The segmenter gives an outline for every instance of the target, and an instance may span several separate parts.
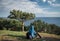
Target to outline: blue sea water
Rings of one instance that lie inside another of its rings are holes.
[[[30,25],[30,23],[31,23],[35,20],[41,20],[49,24],[57,24],[55,25],[60,26],[60,17],[36,17],[35,19],[31,20],[25,22],[25,25]]]

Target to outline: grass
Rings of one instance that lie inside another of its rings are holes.
[[[9,40],[22,41],[31,41],[30,39],[26,39],[26,32],[23,32],[19,31],[21,32],[15,31],[4,30],[0,30],[0,40]],[[41,41],[41,39],[33,39],[32,41],[39,41],[37,40]]]
[[[24,36],[26,32],[22,32],[14,31],[4,30],[0,30],[0,35],[11,35],[20,36]]]
[[[60,39],[60,35],[51,34],[45,33],[41,33],[39,34],[43,37],[49,37],[56,38]]]
[[[40,34],[42,38],[40,39],[36,39],[30,40],[32,39],[26,39],[26,32],[20,32],[22,31],[17,32],[19,31],[14,31],[4,30],[0,30],[0,40],[8,40],[21,41],[43,41],[44,40],[49,41],[49,39],[52,39],[50,38],[58,40],[56,39],[59,39],[60,41],[60,35],[51,34],[45,33],[38,33]],[[46,37],[47,37],[47,38],[46,39]],[[54,40],[53,39],[53,41],[54,41]]]

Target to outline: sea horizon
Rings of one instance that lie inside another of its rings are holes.
[[[29,23],[31,23],[35,20],[40,20],[45,22],[46,23],[50,24],[54,24],[60,27],[60,17],[35,17],[34,19],[25,21],[25,25],[27,26],[31,24]],[[0,17],[1,18],[7,19],[7,17]]]
[[[25,22],[27,24],[25,25],[30,25],[30,23],[31,23],[35,20],[40,20],[45,22],[46,23],[50,24],[54,24],[58,26],[60,26],[60,17],[37,17],[33,19]]]

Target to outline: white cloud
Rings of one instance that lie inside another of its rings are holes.
[[[43,0],[43,2],[46,2],[46,0]]]
[[[47,0],[50,5],[54,7],[60,7],[60,4],[56,3],[55,4],[56,0]]]
[[[50,3],[50,6],[56,7],[60,7],[60,4],[56,3],[56,0],[43,0],[43,2],[46,2],[47,1],[49,5]]]
[[[50,4],[56,1],[57,0],[41,0],[44,2],[48,2]]]
[[[7,10],[9,10],[9,11],[13,9],[18,9],[18,10],[21,10],[25,12],[26,11],[26,12],[32,12],[32,13],[35,13],[38,16],[40,15],[41,16],[41,15],[48,15],[48,16],[51,16],[51,15],[56,15],[58,12],[49,12],[49,11],[47,11],[45,8],[41,8],[41,7],[39,7],[39,5],[37,4],[37,2],[32,2],[28,0],[6,0],[6,1],[2,0],[2,3],[1,3],[3,5],[3,7],[5,7]],[[49,3],[51,4],[51,2],[50,1],[48,2]],[[44,3],[46,0],[44,0]],[[40,15],[40,14],[42,14]],[[45,10],[46,10],[46,11]],[[43,17],[44,17],[44,16]]]
[[[47,2],[51,5],[53,3],[50,1]]]
[[[60,4],[59,4],[55,3],[57,4],[52,4],[53,7],[60,7]]]
[[[56,0],[47,0],[47,1],[50,5],[54,3]]]
[[[17,9],[28,12],[37,13],[42,13],[43,10],[40,8],[39,7],[36,2],[24,1],[16,1],[18,2],[15,1],[11,2],[11,1],[7,3],[5,1],[4,3],[6,4],[3,4],[6,8],[11,10],[12,9]],[[8,5],[9,4],[11,5]]]

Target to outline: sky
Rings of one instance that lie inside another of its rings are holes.
[[[37,17],[60,17],[60,0],[0,0],[0,17],[7,17],[10,13],[10,11],[14,9],[23,11],[24,12],[34,13],[36,16]]]

